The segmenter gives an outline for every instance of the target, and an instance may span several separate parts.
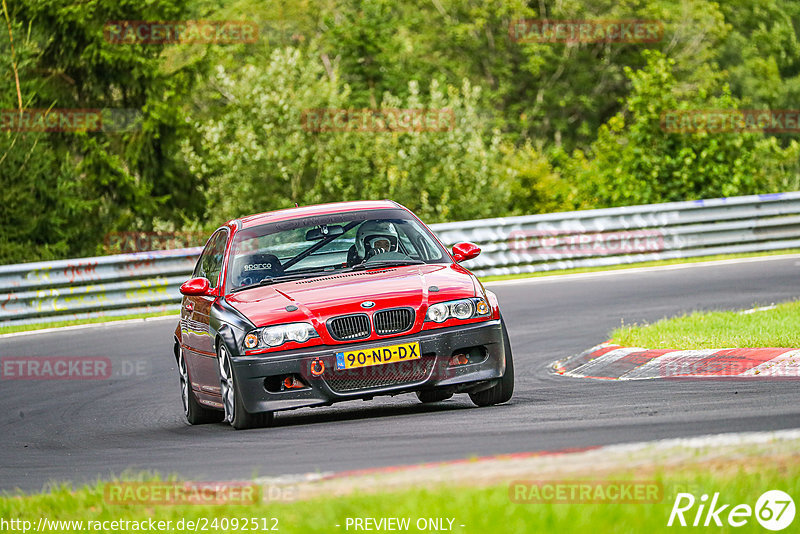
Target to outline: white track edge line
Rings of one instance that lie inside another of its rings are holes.
[[[92,323],[59,327],[41,329],[3,334],[0,334],[0,339],[24,336],[81,330],[85,329],[101,327],[110,327],[119,326],[137,323],[155,321],[168,319],[175,320],[179,319],[179,314],[150,317]]]

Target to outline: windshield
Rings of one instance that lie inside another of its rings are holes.
[[[228,291],[234,291],[248,287],[288,279],[328,275],[337,272],[383,266],[425,263],[446,263],[450,261],[441,246],[431,235],[429,230],[403,210],[377,210],[355,213],[339,213],[267,224],[241,230],[235,236],[228,269]]]

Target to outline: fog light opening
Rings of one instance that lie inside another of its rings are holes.
[[[450,358],[449,365],[450,367],[454,367],[469,364],[469,357],[465,354],[455,354]]]
[[[284,378],[283,383],[283,387],[286,389],[300,389],[308,387],[297,375],[289,375]]]
[[[310,387],[299,374],[291,374],[289,375],[277,375],[269,376],[264,379],[264,386],[265,390],[271,393],[279,393],[306,388]]]

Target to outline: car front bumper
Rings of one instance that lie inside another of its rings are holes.
[[[505,353],[502,326],[498,319],[461,326],[421,331],[414,334],[373,341],[279,352],[261,356],[241,356],[232,358],[234,376],[241,399],[247,411],[252,413],[285,410],[355,399],[433,389],[448,389],[454,392],[475,391],[491,387],[505,372]],[[346,371],[335,371],[336,353],[354,350],[364,350],[411,342],[419,342],[421,358],[410,362],[370,366]],[[275,388],[287,374],[300,377],[305,386],[300,389]],[[469,353],[469,363],[452,367],[449,365],[452,355]],[[320,361],[324,366],[324,371],[316,377],[311,371],[320,372]]]

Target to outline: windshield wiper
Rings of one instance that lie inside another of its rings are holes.
[[[411,265],[421,265],[426,263],[423,261],[411,259],[405,260],[388,260],[367,262],[356,265],[346,271],[357,271],[375,268],[393,267]]]
[[[337,271],[316,271],[312,272],[294,273],[272,277],[268,277],[263,279],[259,282],[231,289],[231,292],[237,292],[242,290],[284,282],[314,277],[325,276],[335,274]]]

